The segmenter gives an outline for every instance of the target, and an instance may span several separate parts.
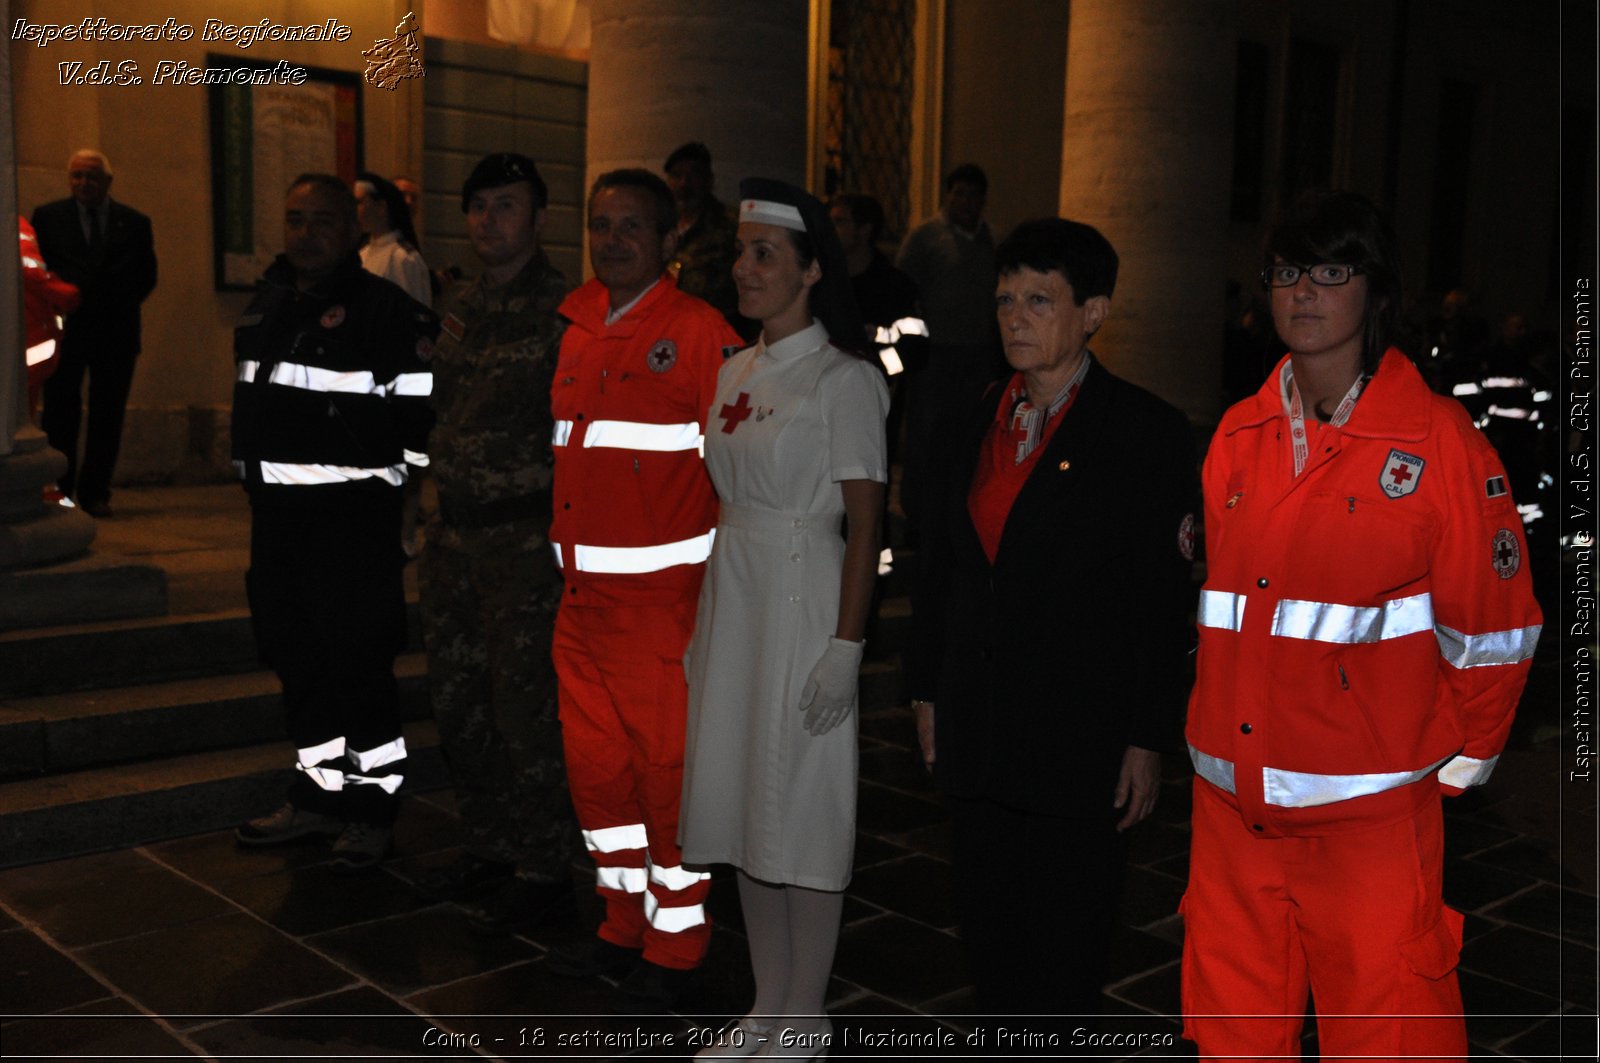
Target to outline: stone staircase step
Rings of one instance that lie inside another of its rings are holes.
[[[280,805],[292,777],[293,747],[285,740],[226,750],[220,750],[0,784],[0,868],[130,847],[156,840],[228,828]],[[403,728],[409,756],[405,792],[422,792],[447,786],[447,775],[432,720],[410,722]]]
[[[70,693],[60,693],[0,702],[0,780],[18,778],[281,739],[284,729],[279,682],[270,672],[258,671]],[[429,718],[426,656],[414,651],[396,661],[403,717],[408,720]]]
[[[247,608],[214,612],[86,623],[0,633],[0,700],[197,677],[256,671],[261,667]],[[414,594],[406,607],[413,651],[421,646]]]

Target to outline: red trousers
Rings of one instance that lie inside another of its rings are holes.
[[[1182,967],[1183,1036],[1198,1043],[1203,1058],[1297,1058],[1309,987],[1315,1000],[1320,1058],[1395,1059],[1414,1056],[1465,1060],[1467,1045],[1456,967],[1461,945],[1462,916],[1442,904],[1443,825],[1439,800],[1426,801],[1414,817],[1368,830],[1321,836],[1260,838],[1248,829],[1224,792],[1196,778],[1189,884],[1183,903],[1185,938]]]
[[[709,944],[710,924],[703,906],[711,884],[707,872],[686,870],[676,842],[686,727],[687,691],[682,661],[693,627],[694,601],[679,604],[629,607],[563,607],[557,615],[553,647],[565,757],[574,810],[597,871],[597,891],[606,903],[606,915],[598,936],[621,947],[642,948],[645,960],[668,968],[691,969],[699,965]]]

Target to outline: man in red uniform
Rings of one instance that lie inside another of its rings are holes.
[[[722,357],[743,344],[712,306],[679,291],[665,267],[673,252],[677,207],[664,181],[645,170],[618,170],[598,177],[589,195],[588,228],[594,278],[567,296],[559,310],[570,322],[562,342],[552,395],[555,464],[552,544],[565,582],[553,645],[568,774],[577,818],[597,867],[597,891],[607,904],[596,942],[551,958],[551,970],[571,976],[620,975],[615,1011],[664,1011],[680,996],[707,949],[710,927],[703,907],[710,876],[683,868],[676,838],[686,721],[686,684],[682,665],[716,517],[715,495],[703,465],[701,440]]]

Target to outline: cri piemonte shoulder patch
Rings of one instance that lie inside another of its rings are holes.
[[[671,369],[677,361],[677,353],[675,343],[669,339],[662,339],[653,346],[647,356],[647,363],[651,371],[657,373],[663,373]]]
[[[1491,562],[1497,574],[1502,580],[1512,578],[1519,571],[1521,562],[1520,545],[1516,536],[1510,529],[1503,528],[1498,530],[1493,538],[1491,550]]]
[[[1380,473],[1379,478],[1380,487],[1388,498],[1398,499],[1414,492],[1419,484],[1425,465],[1424,459],[1395,449],[1391,449]]]

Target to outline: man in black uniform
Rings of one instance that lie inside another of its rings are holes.
[[[251,562],[246,581],[260,655],[282,680],[287,730],[297,749],[297,776],[285,806],[236,829],[239,844],[265,847],[315,835],[335,836],[334,865],[349,872],[374,868],[386,854],[406,759],[392,662],[407,640],[402,580],[401,512],[408,467],[426,464],[431,376],[426,363],[438,326],[436,317],[395,285],[361,268],[354,196],[345,184],[330,174],[305,174],[289,186],[285,219],[285,252],[268,269],[236,329],[232,451],[252,507]]]

